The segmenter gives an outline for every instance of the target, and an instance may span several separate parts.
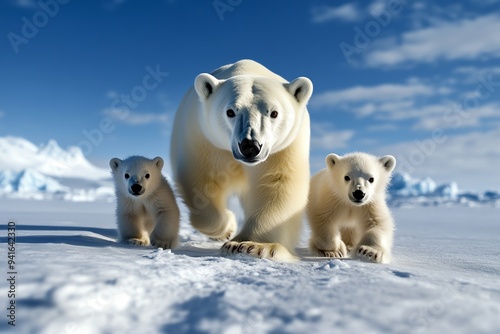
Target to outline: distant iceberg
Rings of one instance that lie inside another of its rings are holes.
[[[413,178],[409,175],[404,173],[395,173],[388,188],[388,201],[390,206],[400,207],[403,206],[435,206],[439,205],[450,206],[454,205],[469,206],[487,205],[500,206],[500,193],[497,191],[487,191],[482,194],[468,191],[463,191],[459,190],[457,183],[453,182],[437,185],[435,181],[430,178],[421,179]]]

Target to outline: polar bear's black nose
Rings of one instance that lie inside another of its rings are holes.
[[[138,193],[142,190],[142,186],[139,184],[133,184],[131,187],[132,190],[134,194],[140,194]]]
[[[353,196],[356,200],[360,201],[361,200],[365,197],[365,193],[364,192],[360,190],[357,190],[353,192]]]
[[[262,145],[256,140],[250,140],[245,138],[241,143],[238,143],[241,154],[242,153],[245,158],[250,159],[255,158],[260,152]]]

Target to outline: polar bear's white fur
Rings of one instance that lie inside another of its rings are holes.
[[[235,193],[240,197],[245,214],[245,221],[240,232],[222,247],[222,253],[245,253],[252,256],[283,261],[294,260],[293,251],[301,229],[301,221],[306,204],[309,185],[309,159],[310,121],[306,106],[313,89],[310,79],[299,77],[290,83],[258,63],[250,60],[244,60],[221,67],[210,74],[202,73],[196,77],[193,88],[188,91],[177,111],[174,123],[171,144],[171,163],[176,183],[186,204],[190,210],[190,221],[197,230],[214,239],[229,240],[237,230],[234,214],[226,208],[228,196]]]
[[[110,165],[114,179],[117,202],[116,215],[120,241],[126,243],[145,246],[150,245],[168,250],[177,246],[180,217],[180,213],[172,190],[168,182],[162,175],[161,171],[164,163],[161,157],[150,159],[139,156],[133,156],[123,160],[116,158],[110,159]]]
[[[326,157],[327,168],[322,170],[312,177],[307,213],[311,230],[310,249],[316,255],[330,257],[346,257],[350,251],[353,256],[370,261],[386,263],[390,262],[393,238],[394,222],[385,200],[387,186],[396,163],[395,157],[385,156],[380,158],[364,153],[352,153],[341,157],[335,154],[331,154]]]

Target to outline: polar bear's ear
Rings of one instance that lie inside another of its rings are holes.
[[[198,95],[201,99],[207,99],[216,89],[219,84],[219,80],[210,74],[206,73],[202,73],[197,76],[195,80],[194,87]]]
[[[117,158],[112,158],[109,163],[110,167],[111,167],[112,171],[115,171],[121,164],[122,162],[123,161]]]
[[[379,160],[386,171],[390,173],[391,172],[392,172],[396,165],[396,160],[393,156],[389,155],[388,155],[380,158]]]
[[[296,100],[300,103],[307,103],[312,95],[313,89],[313,85],[310,79],[303,77],[299,77],[294,80],[288,84],[285,85],[291,95],[295,97]]]
[[[331,169],[332,168],[339,162],[341,158],[339,155],[332,153],[328,155],[325,160],[327,167]]]
[[[164,162],[162,158],[160,157],[155,157],[153,160],[153,161],[159,170],[161,171],[162,167],[163,169]]]

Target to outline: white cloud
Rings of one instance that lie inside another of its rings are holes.
[[[396,125],[392,124],[381,124],[379,125],[375,125],[369,126],[366,128],[368,131],[379,132],[393,131],[398,129],[398,127]]]
[[[324,124],[312,122],[311,127],[311,150],[327,150],[331,152],[334,150],[344,148],[348,146],[348,142],[353,136],[355,132],[351,130],[332,130],[327,127]]]
[[[399,43],[391,40],[392,47],[372,45],[375,49],[366,53],[365,61],[368,66],[391,66],[409,63],[423,62],[428,63],[440,60],[477,59],[481,57],[492,58],[500,58],[500,40],[494,32],[500,31],[500,14],[491,14],[470,19],[464,19],[453,21],[440,22],[431,27],[419,29],[402,34]],[[381,39],[380,44],[387,45],[387,39]]]
[[[483,83],[485,81],[492,81],[496,83],[500,82],[500,66],[489,66],[485,67],[469,66],[462,66],[454,69],[453,71],[460,80],[460,83],[470,85],[479,83]]]
[[[363,13],[358,9],[356,5],[351,3],[347,3],[338,7],[320,6],[322,7],[313,7],[311,11],[312,13],[312,21],[316,23],[321,23],[334,20],[338,20],[348,22],[352,22],[359,21],[363,17]]]
[[[444,131],[443,135],[433,140],[431,137],[417,141],[400,143],[379,148],[375,154],[392,154],[398,159],[396,170],[406,172],[418,177],[430,177],[439,182],[445,182],[456,181],[461,189],[472,190],[500,189],[500,174],[497,169],[500,164],[500,146],[498,140],[500,136],[500,127],[495,130],[471,132],[463,135],[451,136]]]
[[[365,117],[371,114],[375,114],[376,113],[379,118],[392,119],[397,119],[401,117],[400,115],[406,110],[411,109],[414,105],[414,100],[403,100],[401,101],[390,101],[379,103],[367,103],[359,107],[351,107],[348,109],[355,113],[360,117]]]
[[[423,108],[414,110],[411,114],[414,118],[418,118],[418,123],[413,127],[417,129],[432,130],[442,128],[457,128],[476,127],[482,125],[485,119],[495,119],[500,120],[500,105],[491,103],[471,109],[465,109],[461,106],[457,105],[451,106],[453,105],[435,105],[427,106]]]
[[[436,94],[436,90],[432,87],[419,83],[413,82],[406,84],[383,84],[369,87],[365,86],[358,86],[340,90],[336,90],[320,93],[315,95],[310,103],[310,105],[314,107],[337,106],[342,103],[348,103],[368,101],[374,102],[392,101],[396,101],[417,96],[428,96]],[[368,113],[370,110],[366,110]]]
[[[310,104],[312,108],[319,107],[332,107],[352,113],[361,118],[371,116],[376,120],[393,121],[414,120],[413,129],[426,130],[433,130],[437,128],[461,128],[482,126],[485,121],[500,120],[500,104],[480,99],[477,95],[477,90],[456,94],[450,100],[451,89],[445,86],[435,87],[425,84],[418,80],[410,80],[405,84],[383,84],[375,86],[359,86],[316,94]],[[480,90],[481,94],[488,94],[487,88]],[[458,71],[465,73],[471,71],[466,68]],[[493,83],[500,82],[494,78],[493,80],[484,80]],[[429,99],[439,100],[430,103]]]
[[[143,113],[133,112],[126,110],[126,111],[119,109],[108,108],[104,110],[104,114],[112,119],[116,120],[132,125],[144,125],[154,123],[168,123],[169,118],[167,113],[158,114],[154,113]]]
[[[414,129],[427,130],[433,130],[439,128],[457,128],[476,127],[482,125],[484,120],[489,118],[494,119],[500,119],[500,105],[493,103],[486,104],[471,108],[467,108],[451,101],[444,101],[440,103],[417,106],[413,100],[402,100],[404,101],[388,102],[378,104],[374,103],[368,103],[363,105],[358,108],[352,107],[347,109],[357,114],[360,118],[373,114],[376,119],[390,121],[415,120]]]
[[[372,15],[380,13],[382,10],[386,9],[387,1],[385,0],[374,0],[369,6],[369,11]]]
[[[114,99],[119,97],[119,93],[113,90],[111,90],[106,93],[107,98]]]

